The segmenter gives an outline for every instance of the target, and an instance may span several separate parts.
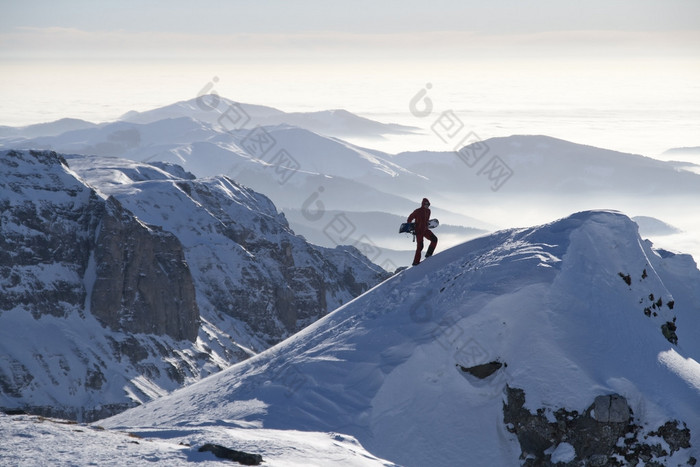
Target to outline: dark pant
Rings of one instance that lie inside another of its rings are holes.
[[[413,265],[419,264],[421,259],[421,255],[424,245],[424,237],[431,241],[426,253],[426,257],[432,256],[437,244],[438,239],[432,231],[427,230],[424,235],[417,235],[417,243],[416,252],[414,258]]]

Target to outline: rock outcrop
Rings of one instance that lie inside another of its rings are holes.
[[[113,199],[103,200],[89,187],[73,176],[64,158],[52,152],[23,152],[9,151],[0,159],[7,169],[0,187],[3,191],[0,249],[0,311],[20,307],[38,317],[47,314],[63,318],[74,311],[83,312],[87,299],[91,313],[105,325],[116,331],[166,335],[178,340],[185,339],[193,341],[198,334],[199,316],[192,279],[179,241],[173,235],[142,223]]]
[[[54,153],[33,152],[29,153],[10,151],[1,156],[2,177],[0,181],[0,311],[21,307],[36,317],[45,314],[62,317],[83,306],[86,295],[82,280],[88,264],[93,236],[103,212],[104,204],[94,192],[69,175],[64,159]]]
[[[640,461],[647,465],[667,465],[668,457],[678,450],[690,448],[690,429],[676,421],[668,421],[655,431],[644,433],[643,427],[635,423],[634,415],[626,399],[617,393],[597,396],[592,404],[582,413],[561,408],[549,414],[544,408],[532,413],[525,408],[525,392],[518,388],[506,387],[507,401],[503,406],[504,422],[508,431],[517,436],[522,452],[521,458],[526,466],[554,466],[558,465],[575,466],[582,465],[605,466],[639,465]]]

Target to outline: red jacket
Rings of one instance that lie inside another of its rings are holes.
[[[407,222],[413,222],[415,219],[415,232],[417,236],[419,235],[424,236],[428,231],[428,222],[430,218],[431,212],[429,208],[423,207],[421,206],[413,211],[408,217]]]

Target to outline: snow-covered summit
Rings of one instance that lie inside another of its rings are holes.
[[[240,117],[238,128],[252,128],[256,126],[273,126],[283,124],[291,125],[329,136],[342,137],[354,136],[379,137],[384,134],[406,134],[417,130],[417,128],[391,123],[383,123],[362,117],[343,109],[338,109],[308,112],[286,112],[272,107],[238,102],[213,94],[209,94],[144,112],[129,112],[121,117],[120,120],[138,123],[150,123],[167,118],[191,117],[218,127],[226,127],[226,123],[230,122],[231,114],[236,114],[236,121]]]
[[[680,463],[699,453],[700,343],[694,338],[700,326],[700,273],[689,255],[658,254],[638,236],[636,223],[618,212],[587,210],[539,227],[502,231],[461,244],[399,274],[264,353],[166,397],[101,422],[107,427],[236,426],[340,432],[354,436],[370,453],[403,465],[518,465],[520,457],[573,460],[633,457],[646,444],[658,443],[663,449],[654,452],[659,460]],[[608,445],[591,443],[572,430],[540,440],[515,418],[515,412],[537,418],[540,427],[606,423],[622,431]],[[631,414],[617,419],[594,404],[595,400],[625,400]],[[689,437],[677,443],[661,427],[673,426]],[[476,378],[477,368],[496,370]],[[519,406],[514,399],[519,390],[524,397]]]

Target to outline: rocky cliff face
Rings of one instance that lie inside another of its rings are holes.
[[[134,333],[166,335],[178,340],[194,341],[197,337],[200,320],[192,277],[184,256],[183,248],[175,236],[152,226],[146,226],[124,209],[116,199],[108,197],[99,230],[96,235],[94,252],[95,276],[91,297],[90,308],[95,316],[111,329]]]
[[[351,248],[321,249],[295,236],[269,199],[222,177],[198,181],[177,166],[137,164],[113,159],[67,158],[52,152],[0,151],[0,384],[0,408],[17,408],[37,413],[86,420],[104,417],[171,391],[244,359],[295,332],[383,279],[387,274]]]
[[[24,153],[9,151],[0,160],[3,175],[0,181],[0,218],[2,233],[0,237],[0,310],[8,310],[20,306],[37,317],[42,314],[65,316],[83,305],[86,294],[82,279],[88,264],[91,240],[103,211],[103,204],[93,191],[68,174],[64,158],[50,153]]]
[[[2,236],[0,240],[0,277],[3,287],[0,293],[0,310],[11,310],[19,305],[37,317],[47,314],[64,318],[73,311],[82,311],[86,305],[101,322],[116,331],[153,333],[179,339],[194,340],[197,336],[199,317],[192,280],[179,242],[173,235],[143,224],[113,199],[104,200],[71,173],[64,158],[52,152],[32,152],[24,153],[11,151],[3,154],[2,163],[8,169],[0,186],[3,190],[2,213]]]

